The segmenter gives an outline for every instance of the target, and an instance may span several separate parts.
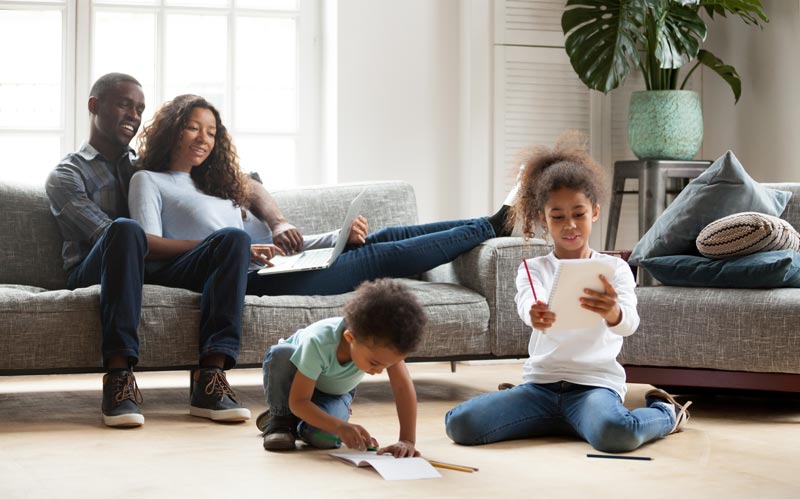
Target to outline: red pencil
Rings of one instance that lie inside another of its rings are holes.
[[[538,302],[538,299],[536,294],[535,289],[526,259],[523,259],[523,261],[528,277],[532,291],[533,292],[534,300]]]

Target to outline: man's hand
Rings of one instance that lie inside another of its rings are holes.
[[[422,454],[416,449],[414,443],[405,440],[401,440],[394,444],[377,450],[377,454],[390,454],[397,458],[412,457],[416,457]]]
[[[360,214],[353,223],[347,241],[349,245],[360,245],[364,244],[368,231],[368,224],[367,219]]]
[[[302,251],[303,247],[303,236],[297,228],[287,222],[281,222],[272,227],[271,228],[273,240],[273,243],[283,250],[284,254],[290,254]]]
[[[274,244],[253,244],[251,247],[251,260],[271,267],[273,264],[269,261],[277,254],[283,255],[285,254],[283,250]]]

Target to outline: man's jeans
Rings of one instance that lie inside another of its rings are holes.
[[[381,229],[367,237],[365,244],[349,248],[340,255],[330,268],[318,270],[259,276],[255,270],[249,274],[247,289],[248,294],[263,295],[331,295],[349,292],[362,282],[384,277],[401,278],[419,274],[451,261],[483,242],[495,236],[494,230],[486,217],[477,219],[441,222],[421,225],[389,227]]]
[[[579,385],[563,381],[549,384],[526,383],[510,389],[489,393],[464,402],[448,412],[445,417],[446,433],[454,442],[465,445],[478,445],[507,440],[529,438],[552,435],[568,435],[580,437],[588,442],[597,450],[607,452],[624,452],[633,450],[647,442],[669,434],[674,424],[674,418],[664,406],[659,404],[630,411],[625,408],[618,394],[607,388]]]
[[[269,348],[262,363],[263,381],[266,400],[271,417],[289,417],[293,416],[289,406],[289,394],[297,369],[290,359],[298,346],[282,343]],[[348,421],[350,417],[350,409],[355,390],[341,395],[328,394],[315,389],[311,400],[323,411],[343,421]],[[329,439],[336,436],[308,424],[303,421],[298,421],[297,434],[305,442],[316,448],[338,448],[341,444]]]
[[[120,218],[111,223],[84,260],[69,273],[68,282],[69,289],[100,284],[101,319],[103,336],[102,351],[104,363],[111,357],[119,355],[127,357],[132,365],[137,363],[139,355],[139,342],[137,333],[142,303],[142,288],[144,282],[166,286],[183,288],[202,293],[199,345],[201,359],[211,354],[220,353],[226,356],[226,369],[235,365],[241,334],[241,320],[250,250],[250,238],[244,231],[227,228],[214,232],[196,247],[174,259],[156,272],[145,273],[144,259],[147,252],[146,234],[136,221]]]

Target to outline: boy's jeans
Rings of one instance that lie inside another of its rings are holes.
[[[290,360],[297,347],[291,344],[282,343],[269,348],[262,365],[263,379],[266,401],[271,417],[293,416],[289,407],[289,398],[290,390],[297,368]],[[350,408],[355,390],[341,395],[328,394],[315,389],[312,398],[312,402],[325,412],[343,421],[348,421],[350,416]],[[297,434],[303,441],[316,448],[338,448],[341,444],[329,439],[336,436],[308,424],[301,420],[297,426]]]
[[[446,432],[454,442],[465,445],[477,445],[512,439],[520,439],[551,435],[573,435],[584,439],[601,452],[624,452],[634,450],[646,442],[669,434],[674,424],[674,417],[660,404],[631,411],[625,408],[618,394],[607,388],[587,386],[562,381],[548,384],[526,383],[507,390],[489,393],[472,399],[457,406],[445,415]]]

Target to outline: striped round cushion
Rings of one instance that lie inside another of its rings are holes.
[[[795,251],[800,251],[800,236],[790,223],[777,217],[755,212],[743,212],[724,217],[709,224],[701,231],[696,240],[696,245],[701,254],[709,258],[719,259],[750,254],[758,252],[791,249]]]

